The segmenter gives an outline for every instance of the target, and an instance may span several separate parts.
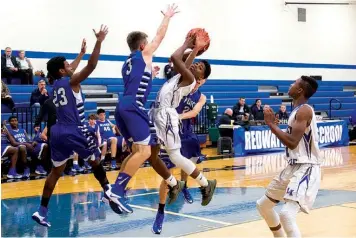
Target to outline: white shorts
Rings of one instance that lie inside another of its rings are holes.
[[[179,134],[179,116],[175,108],[159,108],[157,109],[153,109],[150,113],[154,114],[152,116],[156,130],[156,133],[160,143],[161,143],[166,150],[181,149],[181,140]]]
[[[289,165],[278,175],[274,178],[268,186],[266,191],[266,195],[272,199],[281,201],[286,200],[290,200],[298,202],[303,212],[308,213],[310,209],[311,209],[317,195],[320,185],[321,176],[321,172],[320,165],[312,164],[297,164],[293,165]]]

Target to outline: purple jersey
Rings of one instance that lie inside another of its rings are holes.
[[[184,97],[183,98],[180,102],[179,106],[176,109],[179,115],[180,114],[185,113],[191,111],[194,107],[199,101],[201,96],[201,93],[198,89],[197,91]],[[182,121],[181,129],[180,133],[183,134],[190,132],[192,132],[192,130],[191,119],[185,119],[183,120]]]
[[[81,125],[85,122],[84,109],[84,98],[81,91],[77,94],[72,90],[70,83],[68,79],[63,78],[55,81],[53,87],[53,102],[56,107],[57,124],[77,125]]]
[[[144,109],[144,104],[146,103],[147,99],[152,87],[152,77],[151,73],[152,69],[147,67],[142,55],[142,51],[133,51],[130,55],[124,64],[122,68],[122,75],[124,82],[124,94],[121,100],[125,101],[126,100],[136,102],[140,109]]]
[[[14,137],[15,141],[21,143],[30,142],[26,135],[26,131],[24,129],[20,128],[19,128],[16,130],[14,130],[10,128],[9,131],[10,134]]]
[[[41,133],[43,132],[39,131],[37,132],[39,133],[36,133],[33,139],[33,141],[35,141],[39,143],[45,143],[47,142],[42,139],[41,138]]]
[[[112,124],[107,119],[103,122],[97,119],[96,124],[98,125],[101,137],[104,139],[108,139],[112,137],[115,137],[115,133],[114,135],[112,128]]]

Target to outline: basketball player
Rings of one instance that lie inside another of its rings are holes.
[[[97,110],[98,119],[96,123],[99,127],[101,137],[103,141],[104,142],[105,142],[107,147],[110,147],[111,153],[111,169],[116,169],[116,161],[117,145],[118,141],[115,135],[115,125],[114,125],[107,119],[106,118],[105,110],[101,108]]]
[[[299,210],[308,213],[314,203],[320,184],[321,175],[320,170],[321,159],[318,144],[318,131],[315,114],[313,108],[307,104],[309,98],[317,91],[318,85],[315,79],[306,76],[302,76],[293,83],[290,88],[288,94],[293,100],[293,105],[294,109],[291,114],[288,121],[288,128],[286,132],[282,131],[275,123],[275,115],[271,108],[264,109],[264,118],[266,123],[271,129],[271,130],[286,147],[286,157],[288,164],[286,168],[277,176],[272,181],[267,187],[266,194],[257,201],[257,209],[266,222],[275,237],[284,237],[286,232],[287,237],[302,237],[296,222],[296,216]],[[279,216],[274,209],[275,205],[281,201],[285,202]]]
[[[201,79],[197,78],[195,86],[191,93],[186,96],[181,100],[179,105],[176,109],[182,124],[180,129],[179,134],[181,141],[182,146],[180,150],[182,155],[186,158],[188,158],[197,164],[201,163],[203,157],[201,153],[200,143],[197,135],[193,133],[191,123],[193,118],[197,116],[206,102],[206,96],[199,91],[199,87],[201,87],[206,81],[206,79]],[[166,196],[167,194],[166,189],[166,185],[165,181],[162,181],[159,192],[159,205],[155,221],[153,225],[152,230],[154,234],[159,234],[162,232],[162,228],[164,219],[164,211],[166,200]],[[182,191],[185,200],[189,203],[193,203],[193,199],[189,192],[187,188],[187,181],[188,175],[181,169],[181,180],[185,182],[185,185]],[[161,150],[161,158],[166,164],[168,168],[173,168],[176,166],[170,160],[166,150]]]
[[[48,145],[45,143],[39,143],[36,141],[31,141],[27,133],[23,128],[19,128],[18,125],[18,120],[16,116],[10,116],[9,119],[10,126],[9,131],[10,134],[14,137],[15,141],[22,145],[26,146],[26,151],[27,155],[37,159],[39,161],[35,161],[38,163],[36,167],[35,173],[39,175],[46,175],[47,173],[42,166],[47,157],[48,149]],[[26,173],[28,172],[27,170]]]
[[[207,61],[203,60],[193,64],[192,63],[198,52],[198,51],[204,47],[206,42],[203,38],[198,36],[197,38],[193,37],[187,38],[183,45],[171,56],[172,61],[176,70],[179,74],[173,77],[164,83],[157,95],[155,102],[155,108],[151,110],[150,114],[152,115],[157,132],[157,136],[164,146],[172,162],[197,181],[201,185],[202,201],[201,205],[205,206],[209,204],[212,198],[216,185],[216,180],[207,180],[203,174],[198,170],[193,162],[182,155],[180,151],[181,145],[181,140],[179,136],[179,116],[176,109],[183,97],[188,95],[195,88],[196,82],[205,79],[210,75],[211,71],[210,65]],[[190,49],[194,49],[186,61],[187,62],[183,62],[182,58],[185,50]]]
[[[152,87],[152,68],[153,54],[158,48],[166,34],[170,20],[176,13],[177,8],[174,4],[168,7],[163,20],[158,30],[156,35],[151,43],[147,43],[147,36],[145,33],[136,31],[129,34],[127,40],[131,53],[122,68],[122,72],[124,83],[124,93],[116,108],[115,117],[117,126],[127,142],[132,143],[132,153],[123,163],[122,168],[113,187],[104,193],[104,197],[116,203],[127,213],[132,213],[133,211],[129,205],[125,195],[126,191],[126,187],[132,177],[143,163],[150,158],[150,162],[155,171],[166,180],[170,188],[169,203],[174,202],[183,187],[183,183],[174,178],[161,160],[153,154],[159,151],[159,147],[151,154],[151,147],[155,145],[154,139],[151,135],[150,129],[150,121],[144,106]]]
[[[53,101],[56,108],[57,122],[51,129],[51,155],[54,167],[46,180],[42,196],[40,209],[31,216],[35,221],[41,225],[50,227],[47,217],[48,209],[48,204],[53,191],[58,180],[65,168],[67,160],[72,158],[74,151],[85,160],[90,160],[95,178],[99,181],[103,189],[108,189],[109,185],[104,169],[97,159],[100,155],[100,151],[95,143],[94,135],[90,133],[84,124],[84,102],[81,90],[81,82],[88,78],[96,67],[99,58],[101,46],[108,32],[108,28],[102,25],[100,31],[97,33],[93,30],[97,40],[87,65],[78,73],[73,74],[72,68],[64,57],[55,57],[49,60],[47,64],[47,69],[49,73],[55,80],[53,87]],[[68,77],[69,79],[63,78]]]

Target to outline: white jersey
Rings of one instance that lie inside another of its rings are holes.
[[[296,119],[296,115],[299,109],[304,106],[307,106],[311,108],[313,115],[310,125],[306,129],[301,140],[296,148],[292,150],[286,147],[286,153],[287,159],[289,163],[296,163],[303,164],[301,163],[317,164],[321,164],[321,159],[320,152],[318,144],[318,129],[316,121],[316,117],[313,108],[307,104],[303,104],[294,109],[290,115],[288,122],[288,126],[287,133],[289,133],[293,130],[292,125]]]
[[[195,87],[196,81],[189,85],[184,87],[179,87],[179,81],[182,75],[178,74],[173,77],[163,84],[160,90],[157,95],[155,103],[157,108],[174,108],[174,110],[179,104],[183,97],[188,95],[193,89]]]

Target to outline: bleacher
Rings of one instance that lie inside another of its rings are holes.
[[[256,99],[261,99],[263,105],[267,104],[271,106],[274,111],[278,111],[281,104],[286,104],[288,112],[291,110],[291,104],[287,94],[289,86],[294,81],[267,80],[243,80],[208,80],[201,90],[207,97],[209,103],[211,94],[214,98],[214,102],[218,104],[220,116],[228,107],[233,107],[241,96],[246,98],[246,103],[250,106],[254,103]],[[356,99],[355,95],[356,91],[356,81],[319,81],[319,88],[317,93],[310,99],[309,103],[313,106],[317,113],[329,114],[330,100],[334,98],[342,103],[340,110],[332,109],[332,117],[348,120],[352,112],[355,108]],[[91,113],[95,113],[97,108],[103,108],[109,111],[110,118],[113,119],[113,113],[118,99],[123,92],[123,83],[122,79],[114,78],[90,78],[82,83],[83,92],[86,98],[85,109],[86,116]],[[38,85],[8,85],[12,96],[15,102],[17,107],[25,107],[29,106],[29,101],[32,90]],[[153,102],[161,86],[166,81],[163,79],[155,79],[153,82],[152,91],[148,99],[147,108],[152,101]],[[2,111],[2,120],[6,119],[11,115],[10,111],[6,113]],[[37,82],[38,78],[33,81]]]

